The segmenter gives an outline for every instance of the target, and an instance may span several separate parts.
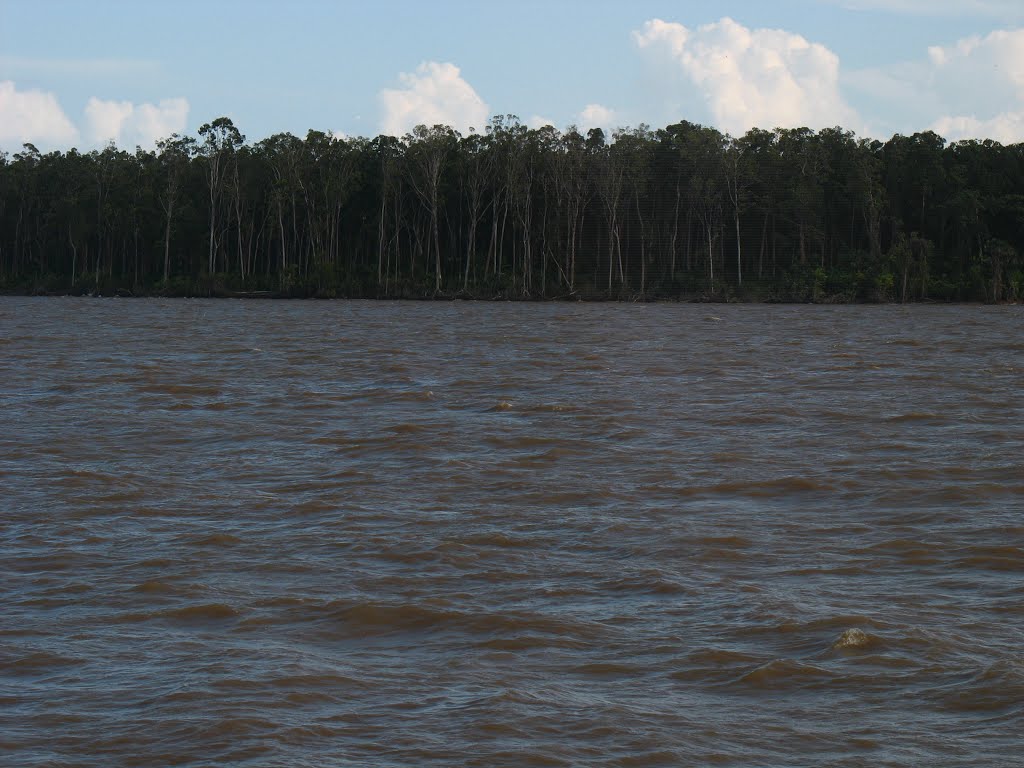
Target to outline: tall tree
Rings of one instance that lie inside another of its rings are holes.
[[[170,251],[171,235],[175,211],[181,192],[185,175],[195,151],[195,142],[193,138],[172,134],[171,136],[158,142],[157,146],[159,153],[160,167],[163,177],[159,199],[165,217],[163,267],[163,281],[167,283],[170,273]]]
[[[451,128],[441,125],[436,125],[431,128],[421,125],[405,138],[408,148],[407,153],[411,166],[410,182],[417,195],[429,212],[431,242],[434,258],[435,292],[440,292],[442,285],[442,259],[439,230],[440,190],[443,171],[458,140],[458,134]]]
[[[209,246],[207,272],[212,275],[215,271],[215,259],[218,241],[217,222],[225,180],[229,175],[229,166],[233,161],[235,152],[244,142],[244,137],[234,125],[230,118],[220,117],[209,123],[203,124],[198,131],[203,140],[199,148],[199,153],[206,163],[207,181],[209,196]]]

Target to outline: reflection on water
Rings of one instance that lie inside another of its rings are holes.
[[[0,307],[0,747],[16,765],[493,765],[1019,764],[1024,703],[1020,587],[1024,563],[1023,311],[1016,307],[802,307],[589,305],[113,300],[4,298]]]

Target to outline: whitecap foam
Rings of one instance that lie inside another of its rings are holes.
[[[871,643],[871,637],[861,629],[855,628],[851,628],[843,632],[833,645],[833,648],[839,649],[844,648],[863,648],[867,646]]]

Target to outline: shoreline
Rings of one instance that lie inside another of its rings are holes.
[[[355,293],[348,295],[330,295],[314,292],[263,291],[215,291],[201,292],[131,291],[124,288],[106,293],[83,290],[50,291],[0,290],[0,297],[44,297],[49,298],[72,297],[100,299],[122,298],[133,299],[188,299],[306,301],[445,302],[599,304],[713,304],[855,306],[900,306],[916,305],[939,306],[1016,306],[1020,302],[1012,301],[944,300],[929,298],[905,301],[881,298],[852,298],[840,295],[825,295],[816,297],[776,296],[767,297],[750,294],[714,294],[690,292],[675,294],[656,293],[623,295],[600,292],[579,292],[560,296],[491,295],[457,292],[453,293],[369,295]]]

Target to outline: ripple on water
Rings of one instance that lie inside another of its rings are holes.
[[[11,765],[811,765],[1019,765],[1024,693],[1019,647],[1024,435],[1014,419],[1023,409],[1020,309],[1000,307],[792,307],[566,304],[37,300],[0,297],[0,406],[0,747]]]

